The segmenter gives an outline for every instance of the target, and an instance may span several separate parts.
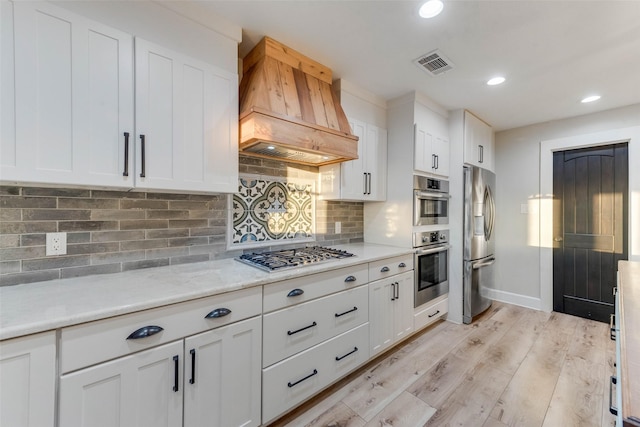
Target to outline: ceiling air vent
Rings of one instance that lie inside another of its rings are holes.
[[[425,54],[414,60],[414,63],[422,69],[431,75],[434,76],[441,74],[453,69],[453,65],[451,61],[438,50],[435,50]]]

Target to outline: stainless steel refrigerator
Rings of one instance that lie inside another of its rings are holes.
[[[490,307],[492,302],[487,296],[487,288],[492,288],[494,283],[494,265],[495,261],[494,248],[495,205],[494,194],[496,177],[493,172],[474,166],[464,166],[464,228],[463,257],[464,263],[463,286],[463,322],[467,324],[471,323],[475,317]]]

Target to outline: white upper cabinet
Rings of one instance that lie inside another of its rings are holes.
[[[469,112],[465,110],[464,115],[464,161],[465,163],[481,167],[493,171],[494,169],[494,141],[492,128],[487,124]]]
[[[448,124],[446,119],[418,103],[416,103],[414,113],[414,171],[423,172],[439,175],[446,177],[449,175],[449,149]]]
[[[125,176],[125,131],[133,135],[133,39],[130,35],[89,20],[51,5],[31,2],[14,2],[14,34],[14,46],[3,46],[3,61],[13,52],[15,56],[14,82],[3,77],[3,96],[15,89],[15,137],[2,137],[1,180],[41,183],[95,185],[130,187],[133,183],[132,176]],[[3,115],[10,114],[3,103]],[[130,169],[134,156],[128,156]],[[3,12],[3,21],[7,21]]]
[[[237,149],[237,75],[177,52],[162,48],[139,38],[133,36],[50,4],[31,2],[13,2],[13,21],[9,18],[10,6],[3,3],[2,54],[2,110],[1,181],[17,182],[199,192],[232,192],[236,190],[238,162]],[[7,110],[6,96],[15,99],[15,112]],[[135,83],[135,124],[134,119],[134,79]],[[15,133],[10,125],[15,120]]]
[[[387,131],[376,126],[359,120],[348,118],[353,134],[359,137],[358,146],[358,159],[346,162],[324,166],[320,167],[320,194],[324,200],[347,200],[370,201],[382,201],[386,199],[386,177]]]
[[[137,188],[164,190],[173,190],[234,192],[237,188],[238,159],[237,152],[237,75],[226,72],[214,66],[136,38],[136,152],[137,166],[135,182]]]

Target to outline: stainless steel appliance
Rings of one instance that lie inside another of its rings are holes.
[[[467,324],[471,323],[473,318],[490,307],[492,302],[486,295],[486,289],[493,287],[494,279],[494,265],[495,261],[494,250],[495,203],[494,198],[495,174],[490,171],[475,166],[464,166],[464,231],[463,254],[464,263],[463,286],[463,322]]]
[[[291,249],[287,249],[264,252],[255,252],[244,254],[236,258],[236,260],[269,272],[278,271],[284,268],[296,267],[314,263],[350,257],[354,256],[354,254],[341,250],[326,247],[316,246]]]
[[[448,181],[414,175],[413,179],[414,195],[414,226],[437,224],[449,224],[449,183]]]
[[[447,230],[438,231],[418,232],[413,234],[413,245],[416,250],[414,257],[415,280],[414,293],[414,307],[417,307],[428,302],[449,291],[448,271],[449,231]]]

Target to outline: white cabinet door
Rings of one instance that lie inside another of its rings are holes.
[[[395,341],[393,302],[395,288],[392,286],[393,280],[383,279],[369,284],[369,298],[370,357],[378,353],[389,347]]]
[[[413,316],[414,295],[413,291],[414,281],[414,272],[410,271],[394,276],[369,283],[370,352],[372,356],[388,348],[397,341],[406,337],[414,330]]]
[[[324,200],[348,200],[371,201],[382,201],[386,200],[387,158],[387,130],[372,125],[355,119],[349,119],[350,126],[353,134],[359,137],[358,144],[358,159],[332,165],[320,166],[319,177],[320,194]]]
[[[105,426],[169,427],[182,425],[182,415],[183,389],[182,385],[183,369],[183,341],[181,340],[61,376],[60,382],[59,425],[67,427],[82,426],[88,427]]]
[[[493,132],[490,126],[466,110],[464,116],[464,161],[469,164],[481,167],[493,171],[494,165],[494,149]]]
[[[415,104],[415,111],[414,138],[414,168],[416,171],[445,176],[449,176],[449,158],[448,125],[446,119],[431,111],[420,104]]]
[[[449,176],[450,150],[448,138],[438,136],[433,139],[432,144],[432,151],[435,158],[435,168],[433,172],[435,174],[447,177]]]
[[[413,312],[414,314],[414,272],[412,271],[393,277],[396,288],[396,298],[393,305],[394,319],[394,333],[395,341],[403,339],[411,333],[414,329]]]
[[[217,192],[234,192],[237,188],[237,76],[221,70],[214,66],[140,39],[136,38],[136,172],[136,188],[184,191]]]
[[[185,372],[184,427],[209,426],[213,427],[258,426],[261,422],[261,317],[255,317],[185,339]]]
[[[0,342],[0,426],[6,426],[37,427],[54,426],[56,359],[55,331],[8,340]]]
[[[367,132],[366,131],[367,123],[352,119],[348,120],[354,135],[358,136],[358,159],[353,160],[346,162],[340,163],[341,175],[340,183],[341,187],[341,199],[362,200],[366,197],[367,176],[365,174],[365,159],[367,154],[366,141]]]
[[[133,97],[132,36],[46,3],[14,2],[15,102],[15,138],[2,141],[2,180],[43,183],[120,186],[132,186],[132,174],[126,177],[125,152],[125,132],[133,136]],[[133,154],[128,156],[130,173]]]

